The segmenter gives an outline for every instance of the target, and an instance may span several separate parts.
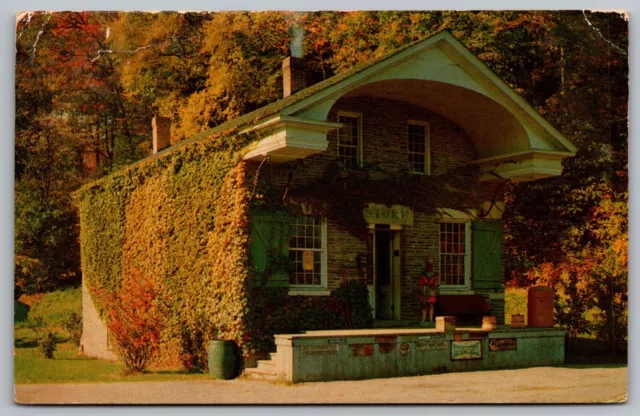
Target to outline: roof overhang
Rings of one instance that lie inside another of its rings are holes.
[[[327,135],[328,133],[341,127],[341,123],[304,119],[292,116],[276,115],[246,130],[256,133],[262,138],[249,146],[243,160],[261,160],[269,156],[272,162],[283,163],[326,151],[328,146]]]
[[[326,121],[331,108],[343,97],[368,96],[400,100],[440,113],[462,127],[476,146],[479,158],[474,161],[484,172],[481,179],[487,181],[506,178],[516,181],[528,181],[562,174],[562,158],[574,156],[577,148],[541,116],[520,96],[448,32],[443,32],[388,56],[348,76],[340,77],[335,82],[280,109],[269,118],[247,129],[257,132],[262,138],[248,149],[245,160],[260,160],[269,155],[274,162],[285,162],[306,157],[327,150],[327,133],[339,128],[340,124]]]
[[[478,159],[473,161],[483,172],[480,178],[481,181],[489,181],[504,180],[508,179],[514,182],[530,181],[553,176],[559,176],[562,172],[562,161],[564,158],[574,156],[574,152],[565,151],[532,150],[528,151]]]

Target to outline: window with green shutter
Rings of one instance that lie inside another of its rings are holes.
[[[288,276],[285,265],[288,258],[289,226],[292,217],[283,212],[277,212],[275,213],[255,210],[251,212],[250,255],[250,260],[258,275],[266,277],[268,286],[288,286]]]
[[[473,275],[472,277],[474,289],[498,289],[502,287],[501,265],[503,226],[502,222],[477,221],[472,224],[473,242]]]
[[[289,287],[293,290],[316,289],[326,288],[326,222],[312,216],[291,216],[284,212],[273,213],[269,212],[254,210],[251,215],[251,236],[250,251],[251,263],[259,276],[264,276],[269,286]]]

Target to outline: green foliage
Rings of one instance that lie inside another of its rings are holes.
[[[41,333],[37,340],[38,346],[39,351],[45,359],[53,359],[53,354],[56,350],[57,341],[53,332],[49,331],[44,331],[46,332]]]
[[[511,316],[516,314],[523,315],[526,323],[528,314],[527,311],[527,289],[523,288],[505,288],[505,324],[511,324]]]
[[[83,329],[82,322],[82,315],[75,312],[71,312],[66,315],[62,322],[62,326],[69,336],[69,341],[75,345],[79,346],[80,344]]]
[[[248,136],[236,137],[227,131],[218,135],[187,143],[158,158],[150,158],[82,188],[76,195],[80,213],[83,273],[85,281],[99,310],[104,311],[106,305],[94,294],[102,292],[118,292],[122,283],[121,276],[137,268],[143,275],[152,276],[157,285],[162,285],[165,297],[161,300],[165,340],[178,338],[188,351],[176,351],[188,368],[202,368],[206,362],[206,343],[216,335],[235,341],[241,346],[244,342],[243,315],[246,301],[243,294],[247,272],[243,248],[246,244],[245,207],[244,197],[230,198],[233,194],[246,192],[238,150],[250,140]]]
[[[332,296],[335,296],[341,304],[344,311],[349,310],[349,316],[350,322],[346,323],[355,328],[366,328],[371,326],[372,322],[372,309],[369,303],[369,295],[367,287],[363,281],[357,280],[348,280],[346,287],[340,287],[332,292]]]
[[[82,315],[82,297],[81,288],[67,288],[58,290],[46,294],[32,306],[29,312],[29,319],[33,320],[36,319],[41,321],[43,326],[58,329],[63,329],[65,320],[72,314]]]

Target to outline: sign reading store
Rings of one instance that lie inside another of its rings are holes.
[[[406,225],[412,226],[414,222],[413,210],[407,206],[397,205],[388,206],[381,204],[370,203],[367,207],[363,209],[363,213],[365,221],[370,224]]]

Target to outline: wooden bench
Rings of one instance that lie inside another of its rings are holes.
[[[456,316],[457,320],[457,324],[481,324],[483,315],[487,314],[487,305],[484,295],[438,295],[435,311],[436,316]]]

